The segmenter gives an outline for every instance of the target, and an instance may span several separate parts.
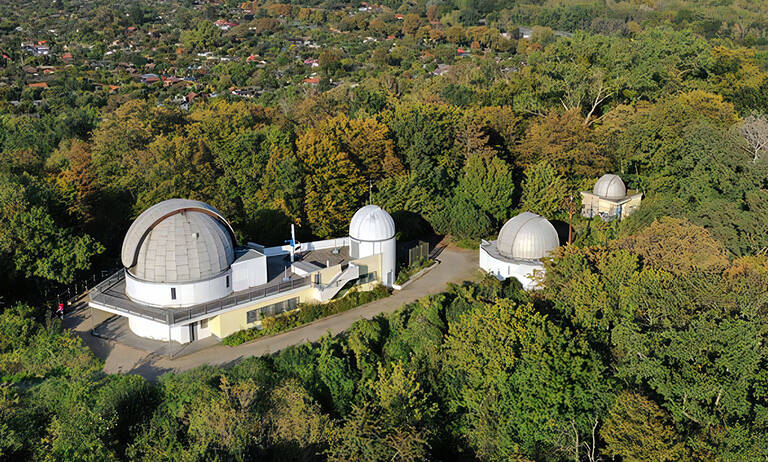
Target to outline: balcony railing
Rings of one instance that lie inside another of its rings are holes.
[[[128,315],[137,316],[170,325],[178,324],[205,315],[240,306],[275,295],[311,285],[310,278],[306,277],[283,282],[268,284],[237,292],[225,297],[206,303],[180,308],[163,308],[146,305],[128,299],[124,293],[125,271],[121,270],[100,283],[91,290],[90,295],[91,300],[95,303]],[[122,290],[115,286],[122,286]]]

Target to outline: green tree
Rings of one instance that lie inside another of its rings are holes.
[[[498,157],[494,156],[490,157],[477,155],[471,155],[464,168],[464,172],[456,188],[453,199],[445,210],[443,218],[438,225],[457,237],[481,237],[487,235],[493,227],[507,219],[514,205],[515,189],[514,178],[509,165]]]
[[[38,205],[31,200],[36,192],[34,187],[29,188],[4,174],[0,179],[0,252],[11,267],[6,269],[12,273],[17,272],[25,277],[35,277],[68,284],[73,281],[77,272],[89,269],[93,258],[104,251],[104,247],[88,235],[78,235],[58,224],[43,205]]]
[[[618,395],[601,430],[601,436],[606,440],[606,452],[611,455],[618,456],[629,462],[638,462],[647,460],[664,461],[677,461],[686,457],[686,452],[668,414],[654,402],[641,394],[625,391]]]
[[[325,449],[329,435],[333,428],[333,423],[328,417],[322,413],[320,407],[303,387],[296,381],[287,381],[271,390],[269,400],[269,410],[266,417],[269,426],[270,450],[275,460],[288,458],[292,460],[314,460],[319,453]]]
[[[517,305],[508,300],[498,300],[495,304],[488,303],[460,317],[457,322],[449,326],[449,334],[445,341],[444,373],[450,409],[458,414],[459,423],[457,429],[481,458],[488,460],[507,460],[523,456],[538,458],[553,450],[577,453],[581,450],[578,438],[590,433],[596,417],[600,415],[607,404],[613,385],[605,366],[584,340],[556,326],[528,305]],[[563,434],[572,435],[563,439]]]
[[[195,28],[191,30],[182,32],[181,37],[182,42],[186,48],[203,51],[208,51],[218,44],[220,33],[215,26],[212,21],[198,20],[195,25]]]
[[[541,161],[527,168],[524,173],[525,177],[522,186],[521,205],[521,209],[525,211],[529,211],[549,218],[553,218],[560,211],[563,200],[566,195],[567,186],[564,178],[546,161]]]

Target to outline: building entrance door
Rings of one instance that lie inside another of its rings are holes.
[[[193,323],[189,324],[189,341],[191,342],[196,340],[197,338],[197,321]]]

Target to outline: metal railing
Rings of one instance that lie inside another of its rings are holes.
[[[125,271],[121,270],[100,283],[92,289],[90,296],[93,302],[126,314],[137,316],[166,324],[173,325],[205,315],[242,305],[271,296],[311,285],[310,277],[301,278],[274,284],[256,287],[243,291],[209,302],[181,308],[163,308],[146,305],[128,299],[122,294],[118,296],[109,293],[113,288],[125,279]]]
[[[304,277],[304,278],[282,282],[273,285],[257,287],[241,293],[235,293],[229,296],[203,304],[182,308],[177,308],[170,311],[171,324],[175,324],[203,315],[242,305],[274,295],[310,285],[310,277]]]

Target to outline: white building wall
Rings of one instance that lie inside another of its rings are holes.
[[[543,273],[545,270],[542,263],[526,262],[521,261],[512,263],[494,258],[480,246],[479,253],[479,266],[485,271],[503,281],[504,280],[512,277],[518,280],[526,290],[532,290],[537,288],[533,276],[534,271]]]
[[[302,252],[315,250],[339,248],[345,247],[350,245],[350,240],[347,236],[343,238],[331,239],[319,241],[305,242],[301,242],[296,250],[298,252]],[[287,245],[273,247],[263,248],[263,253],[267,256],[273,256],[289,254],[292,246]]]
[[[180,343],[186,343],[190,342],[190,325],[173,326],[169,328],[167,325],[143,318],[131,316],[127,316],[130,330],[139,337],[163,341],[168,341],[169,332],[170,332],[171,340]],[[196,340],[202,339],[212,335],[209,327],[202,328],[200,321],[194,323],[195,335]]]
[[[267,283],[267,260],[266,256],[263,255],[239,262],[234,262],[231,267],[232,273],[232,290],[238,291],[265,284]]]
[[[215,277],[207,280],[188,283],[159,283],[143,281],[134,277],[127,270],[126,275],[126,295],[133,300],[147,305],[167,307],[183,307],[207,302],[224,297],[232,293],[231,270],[228,270]],[[172,299],[172,288],[175,288],[176,298]],[[229,277],[229,284],[226,283]]]
[[[374,255],[381,254],[382,258],[381,264],[380,275],[382,284],[391,288],[395,281],[396,271],[396,241],[394,237],[384,241],[361,241],[350,237],[350,254],[352,258],[363,258]]]

